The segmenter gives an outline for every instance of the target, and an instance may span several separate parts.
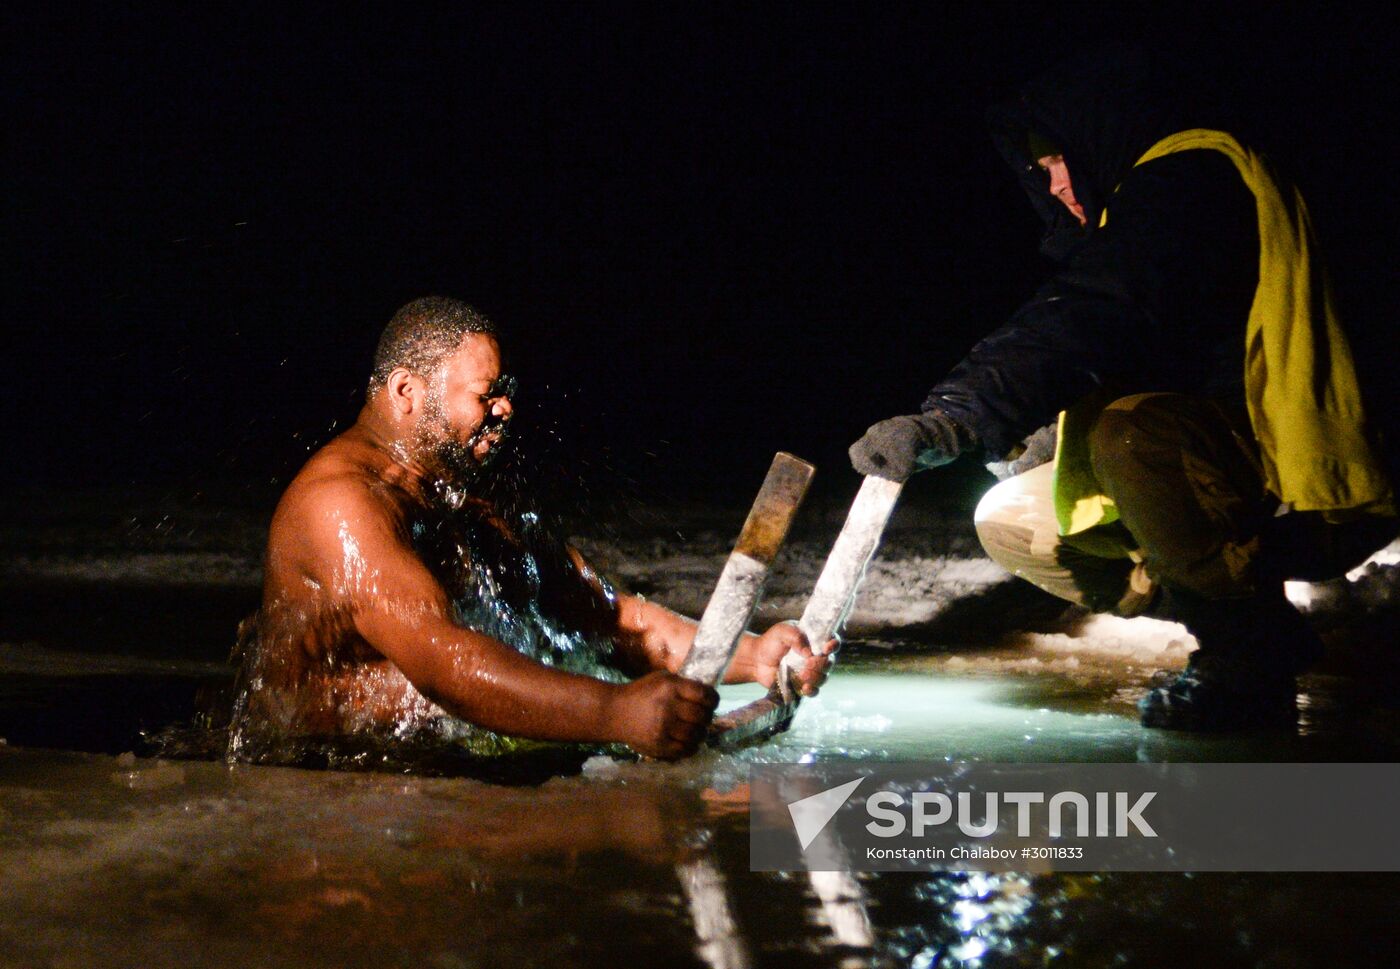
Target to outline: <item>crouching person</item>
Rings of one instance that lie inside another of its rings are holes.
[[[1039,428],[1053,429],[1032,437],[1043,463],[1025,454],[984,498],[976,514],[978,532],[989,555],[1015,574],[1068,601],[1121,616],[1147,615],[1182,621],[1200,642],[1184,674],[1160,676],[1138,705],[1144,725],[1199,730],[1295,722],[1295,674],[1319,657],[1322,644],[1282,593],[1285,578],[1323,579],[1343,574],[1397,533],[1392,478],[1326,283],[1302,198],[1259,153],[1226,131],[1192,127],[1187,113],[1158,95],[1147,60],[1129,53],[1069,64],[1025,86],[1017,100],[990,112],[994,139],[1046,225],[1041,250],[1057,265],[1051,280],[1004,325],[985,338],[932,390],[919,413],[877,422],[850,450],[857,471],[899,479],[971,452],[1001,460]]]

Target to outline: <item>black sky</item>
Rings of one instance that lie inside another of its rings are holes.
[[[1077,47],[1132,39],[1165,48],[1206,93],[1225,94],[1292,155],[1363,313],[1394,313],[1396,105],[1387,85],[1395,34],[1366,16],[1220,4],[478,5],[439,15],[389,5],[324,7],[272,14],[112,5],[45,14],[8,10],[5,289],[10,364],[7,482],[110,484],[281,478],[355,411],[376,333],[400,303],[432,291],[462,297],[498,319],[536,420],[562,437],[564,450],[642,476],[721,479],[739,471],[753,478],[774,449],[793,450],[844,476],[843,449],[872,420],[916,409],[927,387],[1028,294],[1038,274],[1035,219],[985,138],[982,111],[1008,88]]]

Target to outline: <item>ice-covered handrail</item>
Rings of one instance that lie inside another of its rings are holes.
[[[798,625],[814,648],[819,649],[833,637],[838,636],[853,605],[860,585],[903,488],[903,483],[869,475],[864,480],[820,575]],[[790,687],[789,668],[801,660],[790,653],[779,672],[777,687],[768,696],[718,717],[711,744],[726,746],[755,736],[781,731],[790,723],[800,698]]]
[[[783,543],[815,471],[812,465],[788,453],[779,452],[775,457],[698,625],[692,646],[679,670],[680,675],[716,686],[722,679],[756,607],[769,569]]]

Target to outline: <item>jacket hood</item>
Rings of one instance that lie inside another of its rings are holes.
[[[1051,258],[1063,259],[1099,222],[1105,203],[1141,155],[1160,139],[1183,127],[1159,81],[1161,75],[1145,50],[1110,50],[1065,61],[1021,87],[1014,98],[989,110],[988,125],[998,151],[1014,171],[1047,229],[1040,248]],[[1065,207],[1048,193],[1048,178],[1030,154],[1027,137],[1030,131],[1061,148],[1078,201],[1084,208],[1089,228],[1082,228]]]

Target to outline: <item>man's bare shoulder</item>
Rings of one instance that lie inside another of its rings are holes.
[[[321,548],[344,545],[346,537],[401,535],[412,497],[404,487],[396,465],[386,456],[348,435],[339,436],[316,453],[290,483],[274,514],[269,537],[269,565],[314,564]]]
[[[279,503],[277,518],[289,513],[296,515],[322,510],[327,505],[346,503],[357,510],[367,512],[380,507],[388,514],[407,497],[399,494],[386,457],[347,435],[341,435],[317,451],[292,480]]]

